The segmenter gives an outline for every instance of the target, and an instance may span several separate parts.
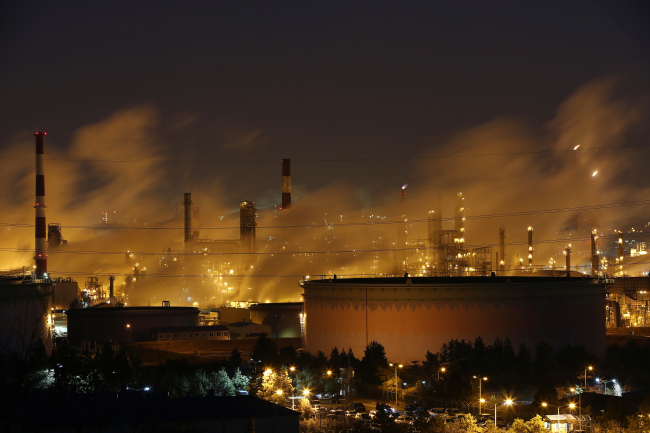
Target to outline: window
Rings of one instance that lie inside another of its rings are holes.
[[[185,333],[181,333],[181,338],[185,338],[186,336],[186,334]]]
[[[199,332],[197,332],[193,335],[196,337],[199,337]]]
[[[169,332],[167,335],[168,340],[170,337],[171,339],[171,335]]]
[[[217,337],[221,336],[221,332],[219,331],[220,332],[216,332],[216,336],[219,336]]]
[[[210,337],[213,337],[214,335],[213,331],[212,333],[211,331],[209,334]]]
[[[178,338],[179,336],[179,334],[178,333],[174,333],[174,338]]]
[[[202,337],[206,337],[207,334],[204,332],[202,333]]]
[[[226,331],[224,331],[224,336],[228,336],[228,332]]]
[[[164,338],[164,334],[163,333],[159,333],[158,336],[159,339],[163,339]]]

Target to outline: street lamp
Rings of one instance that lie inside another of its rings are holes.
[[[592,371],[593,369],[593,367],[591,366],[589,366],[585,368],[584,376],[585,384],[585,392],[587,389],[587,370]]]
[[[482,381],[486,381],[489,379],[486,377],[482,377],[473,376],[473,378],[478,380],[479,382],[479,414],[481,413],[482,409],[482,403],[483,401],[481,397],[482,395]]]
[[[582,424],[581,405],[581,394],[583,392],[578,393],[579,398],[579,402],[578,406],[579,410],[579,418],[580,428],[578,429],[582,430]],[[571,388],[571,392],[576,393],[576,388]],[[571,405],[575,406],[573,403]]]
[[[560,415],[559,410],[561,406],[558,406],[546,403],[542,403],[542,406],[545,407],[549,406],[553,406],[557,407],[557,430],[559,433],[559,417]]]
[[[496,428],[497,426],[497,404],[495,401],[495,405],[494,409],[495,411],[494,418],[494,424]],[[504,405],[510,406],[513,403],[511,399],[507,399],[509,400],[504,401]]]
[[[403,366],[402,364],[398,364],[400,365],[390,363],[389,365],[395,369],[395,407],[397,407],[398,399],[398,393],[397,388],[398,384],[397,367],[402,368]]]
[[[438,375],[437,379],[439,383],[440,377],[440,372],[444,372],[443,373],[447,370],[446,369],[445,367],[442,367],[438,369]]]
[[[542,404],[543,407],[552,406],[557,407],[557,429],[559,433],[560,418],[559,420],[560,414],[560,408],[565,406],[551,405],[553,404],[543,403]],[[572,403],[565,407],[569,407],[570,409],[574,409],[576,404]],[[567,431],[568,429],[568,419],[567,421]]]
[[[606,385],[609,381],[610,382],[616,383],[616,379],[606,380],[602,380],[598,378],[596,378],[596,382],[602,382],[604,385],[604,394],[607,395],[607,389]]]

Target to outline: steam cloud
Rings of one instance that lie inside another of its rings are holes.
[[[514,265],[517,253],[526,258],[526,228],[534,226],[535,264],[544,264],[555,256],[558,268],[563,266],[561,255],[566,242],[573,242],[574,264],[583,265],[589,260],[589,240],[585,236],[593,226],[606,236],[628,224],[648,221],[648,205],[580,211],[584,207],[647,200],[648,178],[629,175],[640,171],[649,154],[647,147],[620,147],[637,144],[632,139],[648,116],[640,105],[617,94],[618,80],[605,79],[582,86],[558,108],[556,116],[539,132],[517,119],[498,118],[452,137],[445,143],[433,143],[413,164],[406,202],[400,203],[399,195],[404,179],[395,179],[395,189],[388,195],[368,200],[361,185],[339,180],[314,191],[307,190],[295,176],[293,210],[279,212],[280,190],[280,160],[248,170],[253,172],[246,180],[240,175],[241,165],[180,163],[179,145],[172,145],[174,135],[193,141],[189,128],[198,120],[190,113],[180,113],[165,121],[154,107],[145,105],[123,110],[98,123],[81,127],[67,146],[53,146],[57,135],[47,135],[45,153],[45,173],[48,223],[61,222],[67,247],[49,252],[49,270],[56,276],[73,276],[82,286],[86,276],[116,274],[120,283],[132,273],[133,262],[124,258],[129,249],[150,273],[156,275],[163,250],[183,250],[182,192],[190,192],[200,211],[200,237],[204,239],[239,240],[238,200],[249,199],[258,203],[257,243],[259,255],[244,276],[232,276],[231,291],[215,291],[198,303],[203,307],[232,300],[281,302],[300,299],[299,277],[318,274],[361,275],[402,271],[394,264],[399,230],[408,230],[408,240],[427,242],[427,211],[437,208],[438,194],[443,196],[443,217],[453,218],[453,199],[460,190],[466,199],[466,244],[470,247],[491,245],[496,252],[499,226],[507,228],[507,265]],[[4,147],[0,177],[5,188],[2,197],[0,267],[5,270],[31,268],[33,251],[33,136],[27,132]],[[205,276],[150,278],[131,289],[134,302],[158,304],[162,297],[171,297],[174,305],[195,302],[183,291],[211,277]],[[215,132],[214,153],[221,149],[245,152],[270,143],[262,130],[224,127]],[[508,217],[503,214],[550,210],[566,209]],[[186,154],[197,160],[203,155],[189,149]],[[641,263],[635,270],[647,272],[648,264]],[[109,225],[102,224],[102,212],[106,212]],[[601,249],[607,248],[609,240],[602,240]],[[443,228],[452,228],[452,222],[445,222]],[[244,194],[232,201],[232,194]]]

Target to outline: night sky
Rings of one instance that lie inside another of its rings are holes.
[[[172,218],[184,192],[191,192],[205,210],[204,226],[215,227],[216,216],[237,210],[239,200],[254,200],[262,211],[280,204],[280,158],[292,158],[294,207],[302,201],[318,213],[389,213],[402,185],[407,183],[413,218],[422,218],[439,193],[450,199],[459,190],[467,197],[468,216],[647,200],[650,81],[650,36],[647,5],[641,1],[578,1],[340,2],[232,1],[160,2],[17,2],[3,6],[0,17],[0,163],[2,168],[4,223],[32,220],[33,130],[46,130],[48,216],[66,225],[88,226],[99,222],[100,212],[116,210],[160,222]],[[600,219],[607,227],[648,221],[648,204]],[[559,215],[556,222],[541,221],[550,239],[567,215]],[[495,228],[505,222],[495,220],[481,242],[496,242]],[[572,148],[579,143],[584,150],[578,163],[570,161]],[[604,179],[596,187],[591,175],[596,169]],[[513,230],[525,230],[528,220],[511,225]]]

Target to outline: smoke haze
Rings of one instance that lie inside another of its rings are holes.
[[[623,230],[631,224],[648,224],[648,175],[643,176],[650,149],[636,138],[647,134],[648,110],[633,97],[620,94],[620,80],[609,78],[592,82],[576,90],[557,110],[556,116],[540,129],[519,119],[497,118],[451,136],[443,143],[433,143],[417,158],[336,163],[324,152],[307,162],[292,158],[293,209],[280,211],[280,159],[293,155],[275,154],[276,162],[264,159],[274,139],[262,130],[218,123],[208,126],[188,111],[164,119],[154,106],[142,105],[118,111],[102,121],[80,127],[67,144],[57,142],[56,131],[50,131],[45,140],[45,174],[48,223],[59,222],[68,245],[49,251],[49,272],[55,276],[72,276],[82,285],[87,276],[98,275],[103,282],[113,273],[121,284],[131,278],[135,261],[152,277],[130,288],[135,303],[159,303],[161,296],[175,295],[172,304],[197,303],[182,290],[210,279],[206,274],[157,276],[164,250],[183,251],[182,193],[189,191],[198,210],[199,239],[239,241],[239,202],[246,199],[257,203],[257,255],[251,267],[240,275],[224,275],[233,280],[225,291],[215,288],[199,301],[201,307],[231,301],[300,301],[299,278],[310,275],[367,275],[402,272],[397,232],[407,230],[407,240],[427,243],[427,211],[438,208],[438,196],[442,196],[443,228],[452,229],[456,193],[463,192],[466,210],[466,247],[492,246],[497,251],[499,226],[506,227],[507,266],[516,266],[516,256],[527,257],[526,227],[534,227],[535,265],[547,265],[552,257],[563,268],[562,250],[571,241],[576,265],[583,266],[589,261],[589,234],[593,226],[602,234],[601,249],[608,247],[613,230]],[[2,149],[2,204],[0,266],[4,270],[31,268],[34,240],[34,147],[32,134],[25,131]],[[206,129],[214,141],[201,144],[195,129]],[[641,205],[612,208],[602,205],[642,201]],[[407,182],[406,199],[400,203],[400,189]],[[393,185],[390,190],[376,190],[375,183]],[[370,145],[367,157],[385,159],[386,155],[374,155]],[[648,264],[640,263],[637,270],[647,272]]]

